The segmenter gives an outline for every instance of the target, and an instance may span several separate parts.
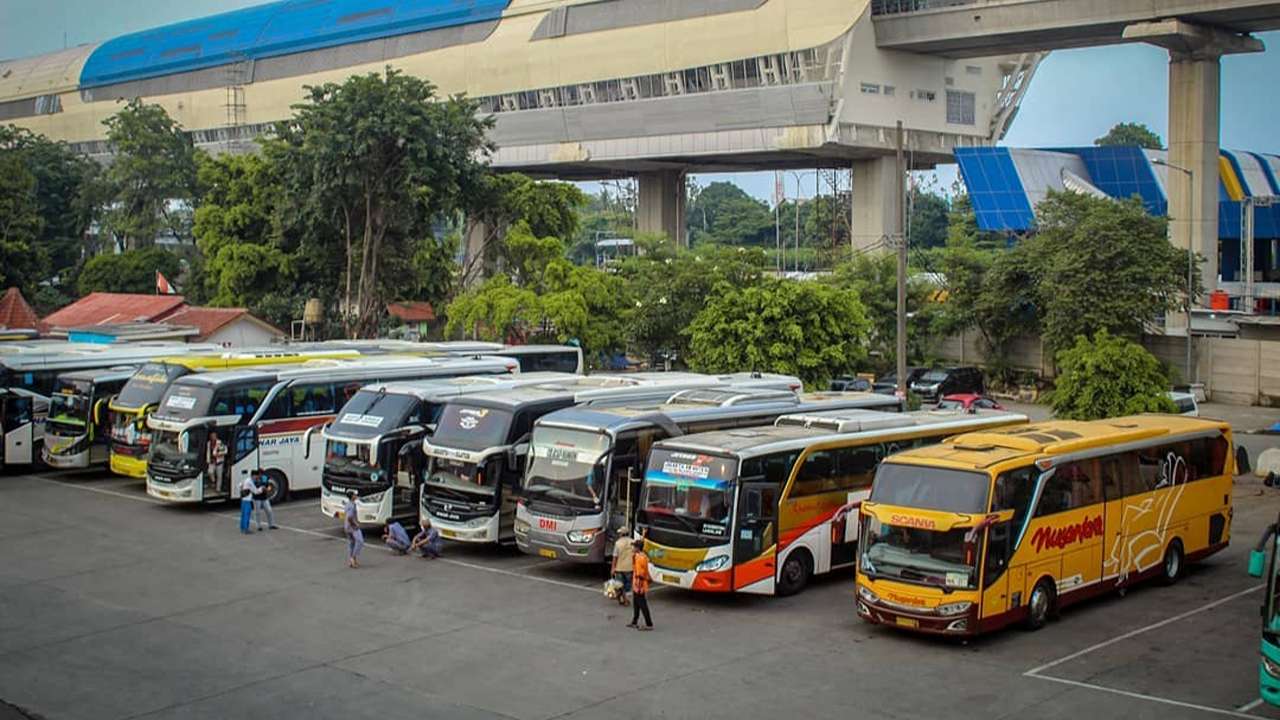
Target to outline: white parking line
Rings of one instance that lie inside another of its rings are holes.
[[[1024,676],[1087,689],[1173,706],[1197,710],[1213,714],[1252,719],[1258,717],[1246,713],[1262,703],[1259,699],[1233,710],[1202,705],[1079,681],[1041,674],[1047,670],[1123,641],[1209,610],[1264,588],[1264,584],[1259,584],[1168,618],[1117,636],[1023,672]]]
[[[480,571],[513,577],[576,590],[598,593],[598,589],[594,586],[582,585],[528,574],[521,572],[489,567],[447,558],[440,558],[435,561]],[[32,475],[41,481],[65,487],[92,492],[138,502],[156,505],[166,505],[170,504],[148,496],[129,494],[107,490]],[[284,525],[277,525],[281,529],[334,541],[344,541],[344,538],[320,531]],[[215,516],[238,520],[240,512],[215,512]],[[393,554],[392,550],[381,545],[371,546]]]

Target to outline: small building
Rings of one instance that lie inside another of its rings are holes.
[[[194,326],[198,332],[190,341],[220,344],[229,347],[246,347],[266,345],[283,338],[285,334],[281,330],[249,313],[246,308],[218,308],[187,306],[166,317],[165,323]]]
[[[0,298],[0,328],[6,331],[3,335],[13,339],[27,339],[40,333],[44,328],[36,313],[27,302],[18,287],[9,287]]]
[[[158,295],[102,292],[94,292],[58,310],[43,319],[51,331],[67,331],[74,328],[98,325],[160,322],[187,303],[182,295]]]
[[[431,304],[423,301],[390,302],[387,306],[387,312],[398,324],[398,331],[404,338],[418,340],[428,337],[432,325],[437,317]]]
[[[245,308],[214,308],[189,306],[182,295],[155,295],[95,292],[49,315],[44,321],[48,335],[86,342],[112,343],[159,339],[221,344],[227,347],[243,347],[269,344],[285,335],[281,330],[249,313]]]

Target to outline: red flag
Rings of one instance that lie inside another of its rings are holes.
[[[170,282],[165,278],[161,272],[157,270],[156,273],[156,290],[157,294],[176,294],[176,291]]]

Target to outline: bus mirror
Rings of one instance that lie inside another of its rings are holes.
[[[642,481],[642,476],[636,474],[635,469],[636,468],[628,466],[627,471],[627,478],[630,483],[638,483]]]
[[[1252,577],[1258,578],[1262,577],[1265,564],[1265,551],[1257,550],[1252,550],[1249,555],[1248,568],[1248,574]]]
[[[102,424],[103,409],[108,401],[105,398],[95,403],[92,414],[92,424],[99,426]]]
[[[1251,470],[1251,465],[1249,455],[1247,449],[1242,446],[1237,446],[1236,451],[1236,474],[1248,474]]]
[[[529,446],[527,442],[509,446],[507,450],[507,466],[509,470],[514,472],[522,469],[520,463],[520,457],[527,454]]]
[[[405,436],[410,437],[421,434],[426,430],[423,426],[414,424],[404,427],[402,430]]]
[[[177,444],[179,452],[184,453],[188,452],[190,443],[188,430],[185,429],[180,431],[178,435]]]

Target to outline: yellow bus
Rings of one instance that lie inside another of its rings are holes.
[[[922,632],[972,636],[1019,621],[1035,630],[1070,604],[1150,578],[1175,583],[1186,565],[1225,548],[1230,540],[1232,482],[1236,466],[1230,426],[1225,422],[1170,415],[1142,415],[1089,422],[1057,421],[957,436],[942,444],[898,453],[879,466],[870,498],[861,505],[856,597],[858,614],[866,621]]]
[[[176,379],[197,372],[229,370],[238,368],[302,364],[310,360],[360,357],[360,349],[286,351],[282,350],[243,351],[204,355],[166,357],[158,358],[141,366],[108,405],[111,441],[109,463],[112,472],[127,477],[142,479],[146,478],[147,461],[152,435],[146,423],[147,417],[158,405],[165,392]]]
[[[653,581],[696,591],[791,595],[801,590],[813,575],[854,565],[857,530],[855,507],[866,497],[878,462],[901,449],[936,443],[951,435],[1028,422],[1025,416],[1008,412],[920,411],[902,413],[847,409],[782,415],[773,426],[736,428],[671,437],[653,445],[644,471],[636,526],[646,540],[645,551],[650,558],[650,574]]]

